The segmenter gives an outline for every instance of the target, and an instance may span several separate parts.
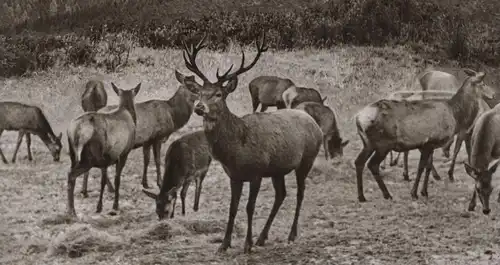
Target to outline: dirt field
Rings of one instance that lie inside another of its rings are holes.
[[[28,162],[24,141],[16,164],[0,164],[0,264],[285,264],[456,264],[500,264],[500,209],[496,201],[498,189],[492,196],[492,212],[489,217],[482,214],[480,205],[471,215],[465,214],[472,187],[472,180],[466,175],[461,162],[465,157],[465,151],[461,152],[458,160],[455,183],[431,181],[429,199],[412,200],[409,195],[411,184],[402,180],[402,167],[386,168],[385,181],[395,200],[384,200],[370,173],[365,169],[365,191],[368,202],[361,204],[357,202],[355,176],[353,161],[361,147],[353,122],[353,116],[361,107],[391,91],[405,88],[419,68],[404,49],[340,48],[334,51],[269,52],[263,56],[254,69],[241,77],[239,89],[228,97],[229,108],[240,116],[251,111],[248,82],[255,77],[264,74],[290,77],[300,85],[318,88],[322,94],[328,96],[326,103],[337,110],[343,137],[351,140],[341,160],[325,161],[321,152],[307,182],[306,193],[299,224],[299,236],[295,243],[286,244],[296,204],[296,188],[294,176],[287,176],[287,197],[274,222],[266,246],[254,247],[252,255],[242,254],[246,224],[245,206],[248,195],[248,186],[244,190],[237,217],[232,246],[226,254],[215,254],[224,232],[229,206],[229,181],[218,162],[213,163],[205,180],[198,213],[192,211],[194,187],[188,193],[186,215],[181,217],[179,202],[175,219],[159,222],[154,211],[154,202],[141,192],[142,152],[136,149],[130,155],[122,177],[120,213],[111,217],[112,195],[106,193],[103,214],[95,214],[100,174],[93,168],[89,182],[90,196],[85,199],[79,194],[82,179],[77,180],[75,203],[79,221],[67,223],[63,215],[66,209],[66,175],[70,165],[65,138],[61,162],[54,163],[46,147],[34,136],[32,147],[35,161]],[[138,56],[152,56],[157,63],[153,68],[135,64],[118,73],[106,74],[93,69],[79,68],[54,70],[28,78],[0,80],[0,98],[37,104],[43,108],[56,133],[64,132],[66,124],[81,111],[78,96],[85,81],[94,76],[105,80],[111,105],[118,99],[110,88],[109,80],[128,90],[141,81],[143,85],[137,101],[153,98],[169,98],[179,86],[174,76],[174,69],[190,74],[184,67],[180,51],[157,51],[137,49],[134,54]],[[272,206],[274,195],[271,181],[266,179],[258,196],[253,226],[255,240],[263,227]],[[200,67],[210,69],[209,78],[215,77],[215,66],[228,67],[232,62],[239,63],[237,49],[226,56],[216,53],[201,52]],[[201,118],[194,114],[188,124],[165,143],[162,150],[162,156],[171,141],[186,132],[201,129]],[[17,134],[13,132],[4,132],[0,144],[9,159],[12,155]],[[445,180],[448,167],[438,150],[436,157],[438,170]],[[410,153],[410,177],[414,179],[418,151]],[[153,184],[155,171],[150,163],[149,180]]]

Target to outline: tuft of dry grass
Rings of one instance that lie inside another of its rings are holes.
[[[46,252],[49,256],[60,255],[66,255],[71,258],[81,257],[88,252],[111,252],[120,249],[127,244],[121,236],[112,235],[104,231],[98,230],[87,224],[76,224],[67,228],[54,239]]]

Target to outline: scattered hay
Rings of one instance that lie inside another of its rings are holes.
[[[136,235],[131,238],[132,242],[146,242],[144,243],[160,240],[168,240],[175,236],[186,235],[190,233],[182,226],[176,223],[172,220],[167,220],[156,223],[152,224],[152,225],[145,229],[138,231]]]
[[[225,232],[226,224],[227,220],[217,219],[206,219],[202,220],[187,221],[184,225],[186,229],[196,234],[208,234],[221,233]],[[238,222],[235,222],[233,231],[240,235],[243,231],[241,227]]]
[[[70,216],[66,214],[59,214],[52,216],[41,220],[41,225],[43,226],[54,225],[67,224],[71,224],[75,222],[75,220]]]
[[[125,241],[122,237],[110,235],[106,232],[95,229],[90,224],[76,224],[69,227],[63,232],[58,235],[52,242],[48,249],[47,253],[49,256],[58,255],[63,255],[65,254],[72,258],[79,257],[88,252],[110,252],[119,249],[125,245]]]

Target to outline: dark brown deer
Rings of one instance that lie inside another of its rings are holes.
[[[0,103],[0,137],[3,131],[18,131],[18,137],[16,147],[12,159],[12,163],[15,163],[17,153],[24,135],[27,134],[26,141],[28,154],[28,158],[31,162],[33,160],[31,152],[31,138],[30,133],[37,135],[48,148],[55,162],[60,161],[60,153],[62,149],[61,139],[62,133],[57,136],[54,133],[46,117],[43,112],[39,107],[17,102],[5,101]],[[5,164],[8,164],[8,162],[0,147],[0,157]]]
[[[303,110],[313,117],[318,124],[322,130],[323,134],[323,144],[325,156],[326,159],[337,157],[337,156],[342,157],[343,155],[343,149],[349,142],[349,140],[343,140],[340,135],[340,132],[337,125],[337,121],[335,112],[330,108],[320,103],[314,102],[303,102],[296,106],[295,109]]]
[[[270,227],[286,195],[285,180],[285,175],[295,169],[297,185],[297,202],[295,214],[288,240],[290,242],[296,240],[298,220],[305,190],[305,180],[321,147],[322,139],[322,131],[312,117],[303,111],[290,109],[283,109],[270,113],[254,113],[238,117],[230,111],[226,103],[227,96],[236,89],[239,75],[249,70],[256,64],[262,53],[267,50],[263,35],[261,43],[257,42],[257,54],[250,65],[245,66],[244,54],[239,69],[230,74],[231,68],[223,74],[216,73],[217,81],[212,83],[205,76],[196,65],[195,54],[204,46],[196,46],[184,51],[192,55],[189,60],[185,59],[186,67],[203,80],[203,85],[199,85],[193,78],[184,77],[184,85],[189,89],[200,94],[200,99],[195,106],[195,113],[203,117],[203,124],[212,157],[221,163],[231,182],[231,199],[228,223],[223,241],[218,251],[224,253],[231,244],[231,236],[244,182],[250,182],[250,189],[247,207],[247,232],[244,249],[246,253],[250,252],[253,244],[252,235],[252,222],[256,200],[263,177],[271,177],[275,191],[275,200],[269,217],[258,239],[256,244],[262,246],[267,238]]]
[[[101,168],[101,185],[99,199],[96,212],[101,213],[103,205],[102,202],[104,189],[106,185],[107,177],[107,168],[112,165],[116,165],[114,184],[114,197],[113,210],[118,210],[119,204],[119,197],[120,179],[123,168],[126,163],[128,155],[133,146],[137,119],[134,104],[134,99],[140,89],[140,82],[133,90],[123,90],[119,88],[113,83],[111,83],[113,90],[119,97],[119,104],[117,109],[107,112],[87,112],[72,120],[68,127],[67,133],[71,163],[71,167],[68,173],[67,194],[68,198],[67,207],[67,211],[70,216],[76,216],[76,212],[74,206],[74,192],[75,182],[77,177],[95,167]]]
[[[469,163],[465,162],[464,166],[468,175],[474,179],[474,191],[468,209],[470,211],[474,211],[476,204],[476,198],[478,196],[483,206],[483,214],[488,214],[491,212],[489,205],[490,196],[493,190],[492,181],[492,176],[495,172],[500,161],[500,106],[496,106],[479,117],[473,128],[471,140],[471,152],[469,158]],[[500,193],[497,201],[500,201]]]
[[[362,109],[356,116],[356,123],[360,137],[363,143],[363,149],[355,160],[357,180],[358,200],[362,202],[366,201],[363,191],[362,174],[366,162],[369,158],[368,166],[382,192],[385,199],[393,199],[386,187],[379,170],[380,164],[391,150],[402,152],[417,149],[421,152],[416,179],[410,194],[414,199],[418,198],[417,191],[421,175],[425,167],[426,171],[421,196],[427,197],[428,176],[432,167],[432,156],[435,149],[441,147],[453,139],[454,135],[461,131],[470,127],[474,120],[479,107],[479,100],[484,96],[490,98],[494,96],[494,91],[483,82],[486,73],[464,69],[468,76],[454,96],[446,101],[427,100],[417,101],[398,101],[383,99],[369,105]]]
[[[166,141],[171,134],[184,126],[190,118],[194,107],[194,102],[198,96],[185,88],[184,86],[180,86],[174,94],[169,100],[161,100],[157,99],[141,102],[136,104],[135,109],[137,117],[137,123],[133,150],[142,147],[144,161],[143,165],[142,186],[147,189],[149,188],[147,177],[147,170],[150,159],[151,147],[153,150],[153,154],[155,162],[157,177],[157,186],[160,187],[161,183],[161,144]],[[103,107],[102,111],[109,111],[117,108],[115,105]],[[177,80],[182,83],[184,77],[176,73]]]
[[[97,111],[107,105],[107,101],[108,97],[102,81],[96,80],[89,80],[85,85],[84,91],[81,96],[81,104],[83,111],[87,112],[92,111]],[[84,173],[83,183],[81,192],[84,198],[88,197],[88,193],[87,189],[89,172],[88,171]],[[109,178],[107,180],[108,191],[112,193],[114,192],[114,189]]]
[[[320,93],[316,90],[312,88],[299,87],[295,86],[291,86],[283,92],[282,97],[286,107],[289,108],[295,108],[299,104],[303,102],[315,102],[323,104],[327,97],[323,98],[322,99]]]
[[[184,135],[171,143],[166,153],[165,160],[165,167],[163,179],[160,191],[158,195],[143,189],[144,193],[155,200],[156,204],[156,213],[161,221],[165,216],[168,218],[173,218],[177,196],[177,191],[182,187],[180,194],[182,207],[182,215],[185,215],[185,198],[190,184],[194,179],[196,186],[193,210],[197,213],[199,206],[199,202],[203,181],[207,173],[212,160],[204,131],[199,131]]]
[[[278,110],[286,107],[282,99],[282,93],[289,87],[295,85],[290,79],[277,77],[278,76],[259,76],[251,81],[249,84],[249,89],[252,101],[253,111],[255,113],[260,103],[261,105],[261,112],[266,111],[268,107],[272,106],[276,106]]]

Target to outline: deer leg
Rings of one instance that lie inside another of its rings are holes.
[[[187,194],[188,189],[190,184],[190,181],[185,180],[185,181],[182,187],[180,194],[181,200],[182,214],[184,217],[185,213],[185,198]]]
[[[467,158],[470,163],[471,146],[471,134],[467,134],[464,140],[467,154]]]
[[[199,207],[199,203],[201,194],[202,186],[203,181],[208,171],[208,169],[204,171],[200,174],[200,175],[196,177],[195,182],[196,186],[195,195],[194,205],[193,209],[196,213],[198,211]]]
[[[366,199],[364,195],[363,188],[363,177],[362,179],[363,172],[366,162],[375,151],[374,149],[367,147],[364,143],[364,146],[362,150],[358,155],[355,161],[356,173],[357,186],[358,200],[360,202],[366,202]]]
[[[256,97],[252,95],[252,104],[253,112],[255,113],[260,103],[258,97]]]
[[[368,167],[372,173],[378,185],[382,192],[385,199],[392,199],[392,197],[389,192],[386,186],[380,173],[379,167],[381,162],[384,160],[387,155],[388,151],[380,151],[376,150],[375,153],[369,161],[368,163]]]
[[[106,179],[108,188],[108,192],[113,193],[114,193],[115,190],[108,175],[106,175]]]
[[[424,169],[427,167],[429,156],[429,151],[424,149],[420,149],[420,153],[421,153],[420,159],[418,165],[417,175],[413,186],[411,191],[411,195],[413,199],[418,199],[418,197],[417,192],[420,180],[422,174]]]
[[[87,188],[88,184],[88,180],[89,172],[85,172],[87,173],[84,173],[82,186],[81,193],[85,199],[86,198],[88,197],[88,190]]]
[[[328,160],[329,157],[327,147],[327,138],[328,137],[324,136],[323,139],[324,155],[326,160]]]
[[[468,207],[468,211],[474,211],[474,210],[476,206],[476,198],[477,192],[476,194],[476,189],[474,188],[473,194],[470,202]]]
[[[5,164],[8,164],[8,162],[1,148],[0,149],[0,156],[2,160]],[[3,130],[0,129],[0,136],[2,135],[3,131]]]
[[[398,152],[395,159],[393,161],[392,156],[392,152],[393,154],[392,150],[390,153],[391,155],[390,162],[391,160],[390,165],[391,166],[396,166],[398,164],[401,153],[402,152]]]
[[[30,133],[26,133],[26,144],[28,156],[28,160],[30,161],[34,161],[33,160],[31,149],[31,135]]]
[[[116,170],[114,182],[115,186],[115,194],[113,206],[113,210],[117,211],[119,207],[119,190],[121,177],[122,171],[125,165],[128,156],[128,152],[127,154],[121,156],[118,161],[116,165]]]
[[[256,243],[257,246],[263,246],[268,238],[268,233],[275,217],[283,202],[286,196],[285,177],[284,175],[280,176],[276,176],[272,177],[272,182],[275,192],[275,197],[273,205],[270,214],[262,231]]]
[[[25,134],[24,131],[20,130],[18,133],[18,136],[15,149],[11,160],[12,163],[15,163],[16,161],[17,154],[20,146],[21,145],[24,134]]]
[[[143,188],[147,189],[149,188],[148,184],[147,175],[148,164],[149,166],[150,155],[151,145],[149,144],[145,144],[143,147],[143,160],[144,158],[143,173],[142,182]]]
[[[97,206],[96,213],[100,213],[102,212],[103,204],[103,195],[104,191],[107,181],[108,178],[107,169],[106,167],[102,168],[101,169],[101,184],[100,189],[99,200]]]
[[[410,181],[409,174],[408,163],[408,159],[409,151],[405,151],[403,155],[403,179],[406,181]]]
[[[76,217],[76,212],[74,206],[74,190],[75,186],[76,178],[82,174],[89,171],[91,169],[90,168],[77,165],[77,166],[71,168],[67,176],[67,215]]]
[[[261,104],[261,108],[260,112],[265,112],[267,109],[268,107],[269,106],[262,103]]]
[[[294,218],[291,229],[288,239],[288,243],[295,241],[298,234],[297,228],[302,204],[304,196],[305,188],[305,180],[313,165],[314,159],[309,159],[310,161],[307,160],[302,162],[302,164],[299,168],[295,170],[296,175],[297,191],[297,201]],[[379,167],[379,165],[376,166]]]
[[[451,162],[450,167],[448,173],[450,182],[453,182],[454,180],[454,170],[457,156],[460,150],[462,143],[465,138],[465,132],[461,131],[457,134],[457,138],[455,142],[455,146],[454,151]]]
[[[434,150],[433,149],[430,153],[427,164],[425,169],[424,182],[421,190],[421,194],[422,196],[427,198],[428,196],[428,190],[429,176],[431,172],[432,169],[434,168],[433,163],[433,154]]]
[[[228,223],[227,224],[224,238],[222,243],[218,249],[218,253],[225,252],[231,245],[231,239],[232,231],[234,226],[234,222],[237,212],[243,186],[243,182],[231,179],[231,198]]]
[[[249,183],[250,188],[249,192],[249,196],[246,208],[247,216],[247,231],[244,248],[244,253],[250,253],[253,245],[252,234],[252,227],[253,217],[257,196],[259,192],[262,178],[259,177]]]
[[[153,153],[155,162],[157,177],[157,185],[160,189],[161,187],[161,145],[161,141],[159,140],[153,143]]]

